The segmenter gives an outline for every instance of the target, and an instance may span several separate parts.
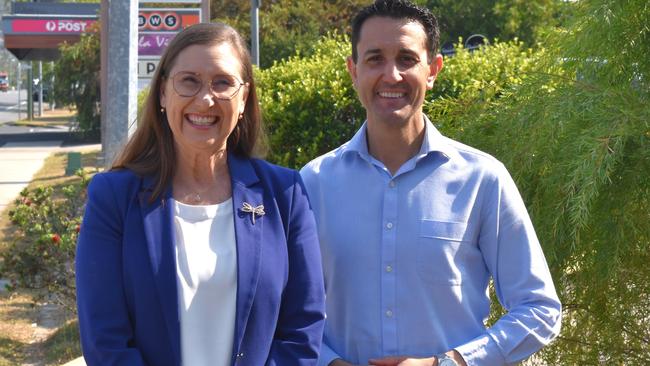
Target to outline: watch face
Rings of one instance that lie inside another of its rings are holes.
[[[438,359],[438,366],[458,366],[458,365],[453,359],[449,358]]]

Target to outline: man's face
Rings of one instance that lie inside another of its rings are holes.
[[[369,124],[388,123],[395,127],[403,126],[409,123],[423,123],[422,108],[426,91],[432,88],[436,75],[442,67],[442,57],[438,55],[432,58],[431,64],[427,64],[426,36],[424,29],[420,23],[406,19],[396,19],[385,17],[372,17],[363,22],[357,47],[358,58],[356,62],[350,57],[346,63],[360,100],[366,110]]]

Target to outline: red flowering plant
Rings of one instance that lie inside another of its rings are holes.
[[[74,311],[75,304],[74,259],[77,239],[86,198],[86,188],[89,180],[86,174],[80,170],[77,175],[80,179],[62,186],[39,187],[31,190],[24,189],[15,202],[15,208],[9,212],[10,220],[16,228],[13,239],[8,248],[0,254],[0,276],[10,280],[9,290],[19,287],[37,289],[50,301],[54,301]]]

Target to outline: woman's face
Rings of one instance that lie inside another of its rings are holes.
[[[160,104],[165,109],[169,126],[173,134],[176,149],[180,152],[213,153],[226,149],[227,140],[243,113],[248,93],[248,83],[240,86],[242,66],[237,53],[228,42],[210,45],[191,45],[179,53],[169,75],[161,85]],[[224,99],[224,90],[228,96],[234,93],[230,99]]]

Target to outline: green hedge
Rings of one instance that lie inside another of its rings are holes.
[[[307,59],[295,56],[259,72],[256,76],[260,91],[260,99],[266,131],[268,135],[269,150],[268,159],[281,165],[298,168],[317,156],[336,147],[353,135],[363,121],[364,113],[358,101],[345,65],[345,60],[349,53],[349,43],[344,36],[333,35],[324,38],[315,45],[313,55]]]
[[[270,151],[267,158],[276,163],[298,169],[312,159],[339,146],[350,138],[360,126],[365,118],[365,113],[358,100],[345,65],[346,58],[350,53],[350,43],[346,36],[330,35],[320,40],[315,46],[314,55],[308,58],[295,56],[260,72],[256,75],[260,91],[265,126],[267,131]],[[445,58],[445,65],[433,89],[428,95],[425,110],[445,133],[455,136],[463,128],[455,123],[456,115],[465,109],[458,101],[479,100],[491,100],[499,97],[507,89],[522,82],[525,73],[530,67],[533,57],[532,51],[525,48],[521,42],[514,41],[494,45],[472,53],[459,48],[455,57]]]

